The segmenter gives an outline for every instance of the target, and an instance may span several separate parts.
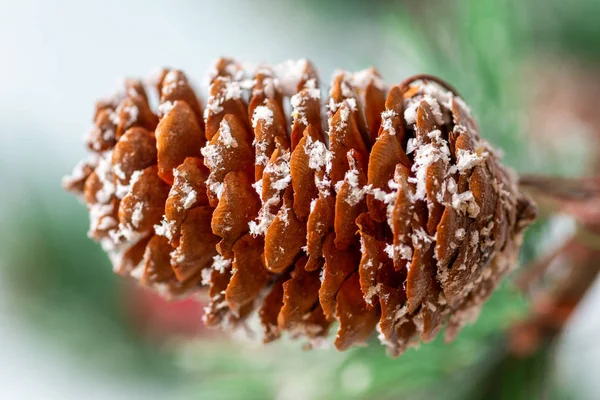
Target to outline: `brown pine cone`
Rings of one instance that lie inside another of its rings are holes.
[[[169,297],[189,295],[208,285],[209,302],[204,319],[208,326],[235,326],[256,311],[264,330],[264,342],[273,341],[286,331],[293,337],[305,337],[312,344],[326,336],[331,322],[339,320],[335,346],[341,350],[366,341],[376,329],[392,355],[398,355],[410,345],[433,339],[445,322],[447,339],[453,339],[464,324],[471,321],[502,278],[516,263],[522,232],[535,216],[535,206],[517,189],[515,176],[501,164],[494,150],[479,137],[478,127],[462,99],[444,82],[431,76],[415,76],[387,90],[376,70],[334,73],[324,119],[317,72],[307,60],[291,61],[272,67],[262,66],[251,73],[231,59],[220,59],[215,66],[204,112],[185,75],[179,70],[161,70],[157,81],[145,88],[141,81],[127,80],[124,92],[96,105],[95,123],[87,143],[94,156],[81,164],[63,185],[84,198],[91,216],[90,237],[100,241],[110,255],[117,273],[131,277]],[[157,91],[161,102],[153,113],[146,90]]]

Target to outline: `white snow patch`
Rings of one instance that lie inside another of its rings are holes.
[[[135,204],[131,219],[131,224],[132,222],[133,227],[138,228],[140,224],[143,219],[143,208],[144,204],[141,202],[139,202]]]
[[[257,106],[254,111],[252,121],[252,127],[255,128],[260,120],[264,121],[267,127],[272,125],[274,120],[274,116],[273,111],[266,106]]]
[[[231,260],[227,259],[220,255],[216,255],[213,257],[213,261],[212,268],[222,274],[224,273],[227,268],[231,265]]]
[[[452,196],[452,207],[462,213],[466,213],[472,218],[476,218],[480,211],[480,208],[477,203],[471,191],[466,191],[460,194],[454,193]]]
[[[390,135],[396,135],[396,131],[393,125],[393,123],[392,119],[396,116],[399,115],[393,110],[387,110],[381,113],[382,120],[381,125],[384,131],[385,130]]]

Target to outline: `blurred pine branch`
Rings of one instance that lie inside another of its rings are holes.
[[[168,354],[146,342],[135,330],[124,305],[124,283],[113,272],[105,254],[86,235],[87,219],[85,210],[69,198],[58,203],[50,196],[43,196],[32,190],[31,195],[13,208],[24,211],[9,215],[4,223],[11,228],[12,235],[0,244],[3,268],[2,272],[9,286],[9,297],[16,306],[15,311],[34,324],[35,332],[44,340],[59,343],[94,368],[100,366],[118,374],[162,377],[166,382],[175,377],[170,372]]]

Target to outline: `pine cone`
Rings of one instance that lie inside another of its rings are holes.
[[[287,331],[293,337],[306,337],[311,345],[325,337],[333,320],[340,321],[334,345],[341,350],[366,341],[376,328],[392,355],[398,355],[410,345],[433,339],[445,322],[447,339],[453,339],[464,324],[472,320],[501,279],[516,263],[522,232],[535,216],[535,206],[517,189],[515,177],[501,164],[495,151],[479,137],[478,128],[463,100],[444,82],[431,76],[415,76],[387,91],[374,68],[355,73],[335,72],[323,120],[317,72],[306,60],[256,68],[252,75],[233,60],[220,59],[215,66],[204,112],[185,75],[179,70],[161,70],[148,93],[158,90],[160,101],[155,115],[142,81],[126,80],[124,92],[96,104],[95,123],[87,142],[93,156],[64,181],[66,188],[84,197],[92,218],[89,236],[101,242],[119,274],[132,277],[168,297],[190,295],[207,285],[210,301],[203,319],[208,326],[235,326],[257,311],[267,343]]]

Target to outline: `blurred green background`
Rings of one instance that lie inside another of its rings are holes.
[[[600,399],[600,386],[594,377],[600,365],[598,312],[600,307],[597,284],[557,342],[545,343],[534,353],[517,359],[507,349],[509,327],[529,314],[530,303],[508,279],[486,305],[479,320],[448,346],[439,339],[392,360],[374,338],[372,346],[339,353],[335,349],[303,351],[300,343],[286,341],[265,346],[240,333],[230,338],[201,327],[202,305],[194,301],[168,303],[114,276],[105,254],[86,235],[88,221],[85,207],[60,189],[60,179],[84,154],[81,138],[91,117],[95,98],[110,93],[116,76],[143,75],[155,65],[176,65],[200,83],[211,60],[225,54],[253,62],[309,57],[319,69],[324,85],[335,68],[358,70],[374,64],[390,84],[418,72],[435,73],[455,85],[478,116],[483,136],[503,150],[505,162],[521,172],[574,176],[598,174],[600,124],[596,95],[600,95],[600,2],[593,0],[556,0],[296,1],[146,2],[133,0],[93,3],[62,0],[52,3],[30,0],[17,3],[2,0],[0,33],[3,57],[0,78],[4,95],[0,103],[0,175],[2,179],[0,218],[3,230],[0,246],[0,311],[1,327],[0,398],[69,399],[85,398],[258,399]],[[527,233],[521,264],[528,264],[572,234],[574,223],[564,216],[540,219]]]

